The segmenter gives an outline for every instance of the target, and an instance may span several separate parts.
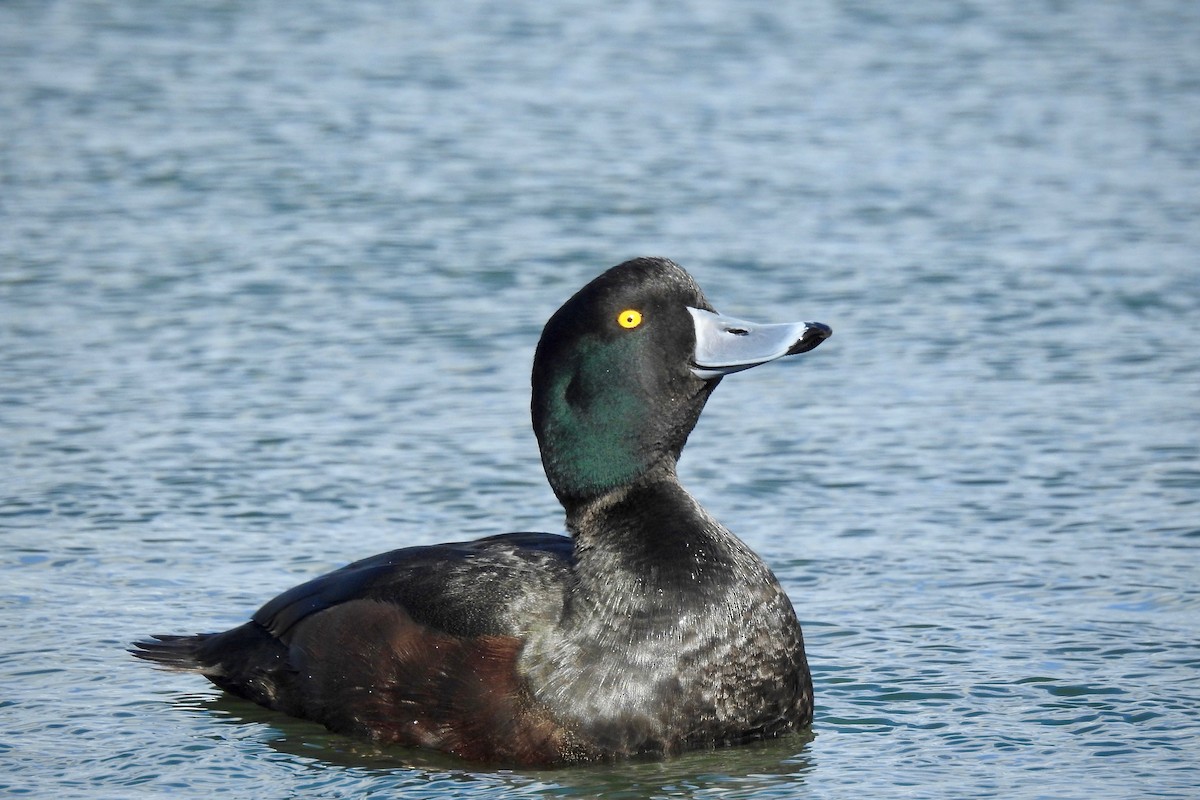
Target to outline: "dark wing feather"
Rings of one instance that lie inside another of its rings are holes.
[[[160,636],[134,643],[133,655],[171,669],[199,671],[223,689],[287,713],[321,719],[306,710],[312,699],[300,685],[292,643],[302,631],[308,647],[320,647],[316,633],[329,628],[315,616],[324,611],[362,607],[360,601],[375,604],[386,619],[389,606],[397,620],[407,620],[431,637],[450,637],[465,643],[483,637],[510,637],[519,640],[532,625],[555,624],[560,618],[573,560],[571,539],[546,533],[513,533],[468,542],[401,549],[360,560],[284,592],[261,607],[250,622],[227,631],[186,636]],[[365,632],[352,624],[344,635],[357,642]],[[370,651],[376,644],[363,640],[354,646]],[[338,613],[337,619],[352,620],[354,615]]]
[[[295,587],[268,602],[254,614],[252,620],[286,643],[294,626],[311,615],[352,600],[367,599],[400,605],[415,621],[456,636],[519,635],[532,621],[561,613],[562,595],[573,558],[570,538],[546,533],[513,533],[467,542],[405,548],[363,559]]]

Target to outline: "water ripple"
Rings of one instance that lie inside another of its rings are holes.
[[[1200,283],[1197,5],[1160,0],[1147,4],[809,4],[802,15],[779,4],[292,4],[122,3],[0,3],[0,187],[0,631],[0,793],[36,796],[473,797],[1192,797],[1200,780],[1194,757],[1200,736],[1199,444]],[[597,269],[638,253],[666,253],[692,268],[718,308],[751,319],[821,318],[838,334],[806,359],[723,382],[691,440],[680,473],[704,504],[769,560],[803,619],[818,697],[815,736],[667,762],[563,771],[485,770],[427,754],[383,751],[229,700],[190,676],[151,673],[125,656],[124,643],[151,632],[229,627],[275,592],[354,558],[402,545],[516,529],[562,529],[528,426],[528,363],[544,318]]]

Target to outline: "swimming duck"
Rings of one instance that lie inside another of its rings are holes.
[[[154,637],[134,644],[133,654],[164,667],[198,672],[228,692],[291,715],[317,721],[334,731],[389,743],[438,749],[471,760],[529,766],[650,757],[780,736],[811,724],[814,696],[799,623],[786,593],[761,559],[694,500],[677,481],[676,461],[709,396],[723,376],[814,348],[832,333],[829,327],[812,321],[763,326],[718,315],[687,271],[665,258],[637,258],[606,271],[568,300],[548,321],[537,346],[532,373],[532,419],[546,475],[566,514],[569,537],[546,533],[510,533],[462,543],[410,547],[363,559],[284,592],[260,608],[247,623],[222,633]]]

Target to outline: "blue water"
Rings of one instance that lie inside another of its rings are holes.
[[[0,4],[0,795],[43,797],[844,797],[999,798],[1194,797],[1200,784],[1200,5],[1182,0],[1101,3],[777,2],[117,3],[32,0]],[[818,699],[814,736],[655,763],[554,771],[502,771],[353,741],[222,696],[198,677],[155,672],[122,651],[145,633],[224,629],[280,590],[349,560],[398,546],[514,530],[562,528],[528,425],[528,369],[541,324],[566,297],[600,270],[636,254],[666,255],[689,267],[720,311],[753,320],[823,320],[836,335],[813,353],[724,381],[680,464],[684,484],[774,567],[804,622]]]

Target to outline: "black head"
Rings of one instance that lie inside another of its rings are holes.
[[[678,456],[715,382],[696,378],[689,368],[696,337],[688,306],[712,310],[698,286],[684,270],[666,259],[640,258],[614,267],[589,283],[558,310],[545,326],[534,360],[532,415],[547,476],[560,500],[585,499],[631,482],[656,462]]]
[[[672,469],[712,390],[723,375],[815,346],[829,334],[829,328],[812,323],[760,326],[718,316],[688,272],[665,258],[637,258],[608,270],[581,289],[551,317],[544,329],[534,359],[532,413],[546,474],[557,496],[566,505],[592,498],[629,484],[657,465]]]

